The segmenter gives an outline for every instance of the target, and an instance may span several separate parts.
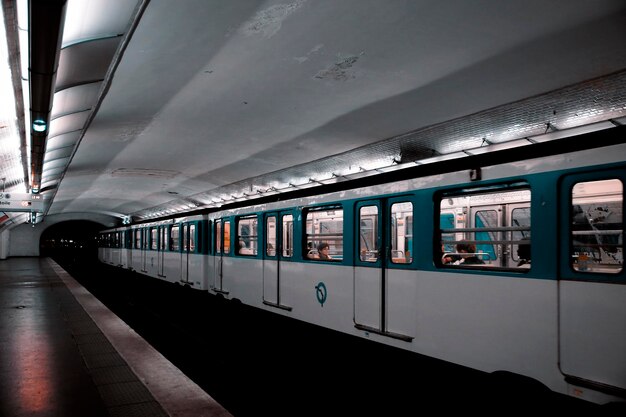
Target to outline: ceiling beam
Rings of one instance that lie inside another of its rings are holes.
[[[31,191],[39,192],[41,185],[42,170],[48,132],[55,85],[63,34],[66,9],[66,0],[29,0],[29,48],[30,52],[29,65],[31,126],[29,127],[31,134]],[[41,126],[41,130],[33,128],[37,124]]]

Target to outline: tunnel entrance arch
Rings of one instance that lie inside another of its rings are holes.
[[[42,232],[39,244],[39,250],[40,256],[53,258],[57,263],[69,265],[70,264],[83,264],[97,261],[97,244],[96,239],[98,231],[102,230],[106,227],[96,222],[85,220],[67,220],[52,225]]]

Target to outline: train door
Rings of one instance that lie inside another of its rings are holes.
[[[294,218],[292,213],[286,212],[274,212],[265,214],[264,227],[265,225],[265,248],[263,260],[263,303],[269,305],[291,311],[291,307],[282,304],[281,299],[281,273],[284,269],[285,265],[284,261],[293,258],[293,224]]]
[[[355,258],[354,281],[354,320],[357,328],[409,341],[414,337],[414,328],[412,310],[415,304],[416,284],[414,271],[409,269],[413,261],[413,203],[406,198],[392,198],[394,199],[372,200],[359,202],[356,207],[356,226],[355,247],[358,253]]]
[[[624,265],[624,191],[626,184],[626,171],[614,170],[566,176],[561,183],[560,194],[559,265],[559,313],[559,364],[568,381],[581,388],[573,392],[585,398],[585,387],[607,392],[626,392],[626,299],[626,273]]]
[[[157,273],[159,277],[165,278],[165,253],[168,246],[168,226],[163,225],[158,227],[158,231],[157,262]]]
[[[213,291],[221,293],[228,294],[223,287],[223,256],[230,253],[230,221],[225,219],[220,219],[215,221],[215,252],[214,275]]]

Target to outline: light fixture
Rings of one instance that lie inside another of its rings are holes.
[[[43,132],[47,129],[47,125],[45,121],[41,119],[37,119],[33,122],[32,126],[34,131],[39,132]]]

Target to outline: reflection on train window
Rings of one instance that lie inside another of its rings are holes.
[[[391,263],[412,263],[412,254],[411,254],[413,242],[413,204],[410,202],[392,203],[390,213],[390,237]]]
[[[170,229],[170,248],[168,248],[172,251],[177,251],[180,249],[179,232],[179,225],[172,225]]]
[[[378,239],[377,237],[378,207],[374,205],[369,206],[362,206],[359,210],[359,252],[360,260],[364,262],[377,262],[379,256]]]
[[[343,209],[340,207],[331,207],[308,211],[306,214],[306,226],[305,235],[307,244],[305,256],[310,259],[321,260],[339,260],[343,259]],[[317,250],[325,247],[328,244],[329,250],[325,251]]]
[[[282,257],[293,257],[293,215],[289,214],[290,215],[282,215]]]
[[[256,256],[258,251],[257,239],[258,221],[256,214],[255,216],[242,217],[238,219],[237,226],[237,254],[243,255]]]
[[[619,273],[622,269],[623,263],[623,242],[624,238],[623,221],[623,183],[617,179],[597,181],[581,182],[574,185],[571,196],[571,254],[571,264],[574,270],[581,272]]]
[[[439,244],[443,253],[435,253],[435,262],[439,265],[444,264],[470,268],[483,267],[497,267],[521,270],[530,268],[530,250],[523,251],[524,260],[520,259],[517,249],[521,243],[526,250],[530,244],[531,216],[531,193],[529,188],[521,188],[512,190],[504,189],[487,192],[471,192],[445,195],[440,199]]]
[[[272,257],[276,256],[276,216],[270,216],[266,218],[266,255]]]
[[[134,232],[134,248],[137,249],[141,249],[141,229],[135,229]]]

